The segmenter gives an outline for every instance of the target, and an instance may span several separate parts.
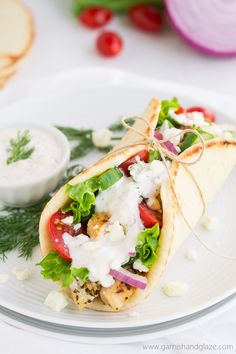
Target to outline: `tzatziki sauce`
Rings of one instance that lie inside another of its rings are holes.
[[[22,181],[23,182],[33,181],[53,170],[59,162],[61,153],[60,148],[54,136],[48,133],[46,130],[38,128],[29,128],[21,126],[19,128],[17,127],[7,127],[0,130],[0,183],[2,184]],[[27,149],[33,149],[33,151],[27,159],[20,159],[11,163],[7,163],[10,153],[12,139],[16,139],[18,134],[24,134],[27,130],[30,140],[25,147]]]

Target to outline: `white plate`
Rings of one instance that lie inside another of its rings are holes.
[[[236,290],[235,280],[236,276],[236,262],[230,261],[214,256],[204,249],[191,235],[182,246],[177,255],[168,267],[158,286],[148,299],[134,309],[139,313],[139,317],[133,317],[128,313],[109,314],[89,311],[79,312],[75,311],[72,304],[60,314],[51,311],[42,304],[49,290],[56,287],[52,282],[43,280],[39,274],[40,270],[32,265],[41,258],[37,252],[31,262],[26,262],[17,258],[15,253],[10,254],[8,260],[0,265],[0,272],[10,272],[14,266],[32,266],[32,276],[30,280],[23,283],[12,279],[8,283],[0,285],[0,304],[5,308],[33,318],[39,320],[62,325],[75,326],[90,328],[131,328],[140,326],[158,324],[180,318],[207,308],[233,294]],[[3,107],[0,112],[1,123],[19,120],[38,120],[52,124],[66,124],[71,126],[101,128],[109,125],[122,115],[140,114],[144,109],[149,99],[155,95],[161,98],[169,98],[174,95],[178,96],[183,105],[190,105],[195,104],[206,105],[218,112],[218,121],[230,121],[226,114],[234,116],[235,108],[231,99],[193,88],[180,86],[172,83],[154,81],[118,71],[95,69],[83,69],[56,76],[50,79],[44,79],[36,83],[32,82],[26,83],[7,91],[0,99],[0,103]],[[209,209],[209,214],[218,216],[220,221],[219,227],[216,231],[208,232],[199,229],[203,238],[211,245],[224,253],[236,255],[236,244],[235,240],[236,228],[234,209],[236,196],[235,184],[236,172],[235,170]],[[166,280],[176,280],[185,282],[189,284],[189,292],[187,296],[179,298],[169,298],[163,295],[161,287]],[[185,257],[185,251],[190,248],[194,248],[198,253],[198,262],[190,262]],[[19,100],[8,106],[9,98],[14,95]],[[83,164],[88,165],[95,156],[83,159]],[[26,98],[22,98],[22,91],[28,93]]]
[[[231,296],[205,309],[193,314],[174,320],[153,325],[127,328],[105,329],[69,326],[65,326],[38,320],[17,313],[0,306],[0,319],[11,325],[28,331],[37,334],[64,341],[91,344],[111,344],[140,342],[154,339],[180,332],[188,328],[199,325],[206,321],[214,318],[224,312],[229,310],[235,303],[236,295],[231,295]]]

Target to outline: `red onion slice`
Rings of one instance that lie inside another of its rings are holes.
[[[135,251],[132,251],[128,252],[128,255],[132,257],[135,257],[136,256],[136,252]]]
[[[178,152],[174,145],[171,141],[167,141],[162,144],[172,153],[176,155],[178,155]],[[156,130],[155,129],[154,136],[157,140],[164,140],[163,135],[160,131]]]
[[[236,0],[165,0],[165,5],[170,22],[172,26],[176,31],[189,45],[198,50],[210,55],[226,57],[236,56]]]
[[[121,268],[118,270],[111,269],[109,273],[112,276],[116,279],[121,281],[132,286],[143,290],[146,288],[147,284],[147,279],[146,277],[135,274],[134,274],[123,268]]]

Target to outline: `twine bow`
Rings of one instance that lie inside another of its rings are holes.
[[[202,215],[204,214],[206,209],[206,205],[204,197],[200,187],[197,181],[187,166],[195,164],[200,161],[205,151],[205,143],[203,138],[201,134],[197,131],[193,129],[185,129],[172,137],[171,139],[181,136],[181,137],[188,133],[194,133],[200,140],[201,147],[200,154],[194,160],[190,161],[185,161],[180,158],[176,155],[168,150],[168,148],[164,144],[170,139],[156,139],[154,136],[155,127],[154,129],[150,122],[141,117],[136,116],[131,118],[142,121],[147,125],[151,132],[150,136],[140,131],[134,127],[129,125],[126,121],[129,117],[123,117],[121,121],[124,127],[129,130],[134,132],[139,135],[143,137],[144,140],[127,146],[133,146],[142,144],[150,147],[159,152],[163,163],[167,171],[168,176],[176,205],[186,225],[195,237],[200,243],[206,249],[217,256],[230,260],[236,260],[236,257],[232,256],[225,255],[214,249],[204,242],[192,227],[185,214],[180,204],[176,193],[172,176],[166,158],[167,158],[180,164],[185,168],[190,175],[194,182],[199,192],[202,201],[203,207]]]

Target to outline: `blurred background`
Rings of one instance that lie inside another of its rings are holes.
[[[154,23],[154,30],[144,30],[139,27],[141,20],[141,27],[143,23],[142,13],[137,14],[138,19],[133,16],[133,21],[126,6],[139,3],[141,1],[119,0],[97,0],[93,1],[65,0],[22,0],[32,14],[34,25],[34,38],[31,49],[17,68],[17,72],[11,80],[5,82],[5,87],[23,80],[48,76],[58,72],[78,67],[96,66],[122,69],[157,79],[163,79],[205,88],[232,95],[236,94],[236,58],[232,55],[232,51],[236,52],[236,24],[236,10],[231,16],[234,23],[230,23],[232,34],[232,42],[229,38],[231,56],[222,57],[206,54],[191,47],[170,25],[166,15],[166,10],[162,7],[160,11],[161,23],[152,13],[144,14],[144,27],[145,25],[145,16]],[[175,3],[183,8],[189,3],[190,7],[190,12],[176,11],[177,21],[179,14],[184,13],[182,23],[188,22],[185,18],[190,18],[190,24],[194,24],[197,34],[206,22],[210,28],[210,34],[218,31],[222,37],[222,29],[216,27],[219,21],[225,28],[225,22],[229,23],[229,13],[236,9],[234,0],[180,1],[165,1],[171,7]],[[121,14],[113,13],[113,18],[102,27],[95,29],[88,28],[86,23],[82,23],[79,19],[80,10],[75,11],[75,5],[80,6],[81,2],[85,9],[94,3],[103,6],[110,3],[117,4],[118,10],[123,10]],[[122,38],[122,50],[112,57],[104,57],[96,47],[97,38],[105,31],[115,32]],[[215,13],[215,3],[225,8],[229,7],[224,16],[219,19]],[[150,3],[159,11],[162,0],[146,1],[146,3]],[[189,15],[196,4],[200,3],[200,9],[194,9],[193,19]],[[6,41],[7,33],[2,33],[0,24],[0,44],[4,36]],[[4,8],[4,3],[17,0],[1,0],[0,6]],[[224,43],[230,36],[226,29]],[[207,46],[211,39],[205,37],[204,41]],[[0,76],[5,74],[0,65]],[[191,29],[183,29],[191,34]]]

